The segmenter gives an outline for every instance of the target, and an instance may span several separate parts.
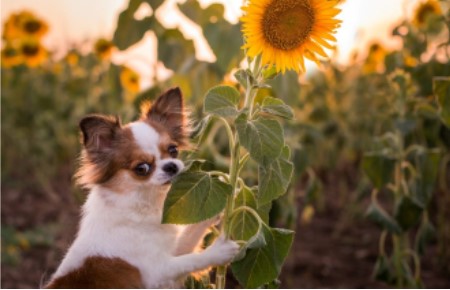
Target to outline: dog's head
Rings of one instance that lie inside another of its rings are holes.
[[[183,106],[183,100],[181,92],[177,87],[164,93],[150,106],[143,110],[141,119],[126,125],[121,125],[119,118],[100,115],[89,115],[81,120],[80,125],[84,149],[82,153],[80,168],[76,175],[78,183],[85,187],[90,188],[96,185],[101,185],[118,192],[133,190],[150,186],[166,186],[183,168],[183,162],[178,159],[178,150],[187,143],[187,136],[186,119]]]

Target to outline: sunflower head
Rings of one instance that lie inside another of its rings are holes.
[[[120,80],[123,88],[129,93],[135,94],[135,93],[139,92],[140,88],[140,77],[138,73],[129,68],[125,66],[123,66],[120,75]]]
[[[65,59],[70,66],[74,66],[78,64],[79,58],[79,54],[75,51],[77,50],[70,50],[65,57]]]
[[[34,14],[28,11],[23,11],[19,16],[20,20],[19,21],[19,25],[20,29],[22,32],[26,37],[31,37],[40,38],[45,35],[48,31],[48,24],[41,19],[37,18]]]
[[[28,39],[23,41],[22,41],[20,45],[20,52],[23,57],[24,61],[25,64],[29,67],[36,67],[42,64],[47,60],[48,56],[48,54],[46,50],[40,43],[40,42],[35,39]]]
[[[1,51],[1,63],[2,67],[7,68],[13,67],[19,65],[23,62],[23,58],[20,52],[20,50],[11,45],[7,44]]]
[[[384,70],[384,61],[387,54],[387,51],[384,46],[381,43],[375,42],[369,46],[368,53],[366,60],[363,67],[363,71],[366,73],[380,72]]]
[[[26,10],[19,13],[10,15],[6,22],[4,24],[3,39],[10,41],[25,38],[35,38],[39,39],[45,35],[48,31],[48,24],[44,21],[35,16],[32,12]]]
[[[334,48],[330,43],[336,41],[333,35],[339,26],[341,21],[333,18],[341,11],[335,6],[340,2],[337,0],[249,0],[248,5],[242,8],[245,13],[241,19],[243,26],[243,32],[248,56],[253,57],[261,55],[263,65],[275,66],[277,71],[285,72],[286,70],[305,71],[304,61],[305,57],[318,63],[318,56],[328,57],[323,48]]]
[[[108,60],[111,56],[112,52],[114,48],[114,44],[110,41],[103,38],[100,38],[95,42],[94,49],[96,55],[102,60]]]
[[[442,11],[438,1],[434,0],[427,0],[427,1],[419,3],[419,4],[414,11],[413,22],[414,25],[419,28],[423,28],[427,25],[427,20],[432,16],[441,15]]]

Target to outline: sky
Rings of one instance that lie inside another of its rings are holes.
[[[92,41],[100,37],[112,38],[118,15],[126,6],[129,0],[1,0],[1,19],[3,23],[7,16],[12,13],[24,9],[30,9],[49,23],[51,30],[43,42],[46,46],[57,51],[62,56],[65,50],[73,44],[88,43],[90,48]],[[355,48],[364,48],[375,39],[380,41],[389,46],[395,44],[389,37],[392,25],[398,21],[418,0],[348,0],[341,6],[342,12],[338,18],[342,19],[343,23],[337,34],[338,61],[343,63],[347,61]],[[197,57],[203,60],[214,60],[214,55],[207,45],[205,40],[201,38],[201,30],[175,10],[176,2],[183,2],[183,0],[167,0],[163,7],[158,10],[157,17],[166,27],[179,27],[186,37],[193,39],[197,50]],[[124,53],[116,53],[113,58],[114,63],[129,65],[144,74],[150,76],[153,72],[148,64],[154,63],[156,56],[156,45],[149,34],[144,40]],[[220,2],[226,5],[225,17],[232,22],[236,22],[240,14],[241,0],[200,0],[203,6],[216,2]],[[170,73],[161,68],[160,78],[164,78]],[[146,10],[140,11],[145,14]]]

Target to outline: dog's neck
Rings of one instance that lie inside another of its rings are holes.
[[[127,192],[116,192],[103,186],[97,185],[91,189],[88,199],[83,208],[83,221],[93,219],[97,222],[104,220],[108,223],[114,222],[121,223],[146,223],[161,224],[162,211],[165,198],[170,187],[168,186],[161,186],[147,187]]]

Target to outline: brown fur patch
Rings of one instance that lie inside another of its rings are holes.
[[[89,257],[85,261],[81,267],[51,281],[45,288],[50,289],[84,289],[101,288],[105,289],[118,288],[126,289],[139,288],[144,288],[140,272],[137,268],[119,258]]]
[[[116,175],[119,171],[126,170],[133,172],[133,168],[142,162],[146,162],[150,164],[154,164],[155,160],[154,156],[144,153],[136,143],[131,129],[127,127],[122,127],[115,130],[114,138],[110,141],[110,147],[96,149],[88,146],[83,150],[81,158],[81,165],[76,174],[77,182],[81,185],[88,188],[95,184],[102,184],[109,187],[114,188],[112,177]],[[134,174],[130,175],[138,180],[145,180],[151,177],[151,175],[144,177]]]
[[[165,131],[177,145],[183,146],[188,145],[188,127],[186,115],[184,110],[184,106],[182,94],[179,88],[173,88],[163,93],[148,109],[148,105],[144,104],[141,110],[143,112],[141,120],[142,120],[148,123],[160,133]]]

